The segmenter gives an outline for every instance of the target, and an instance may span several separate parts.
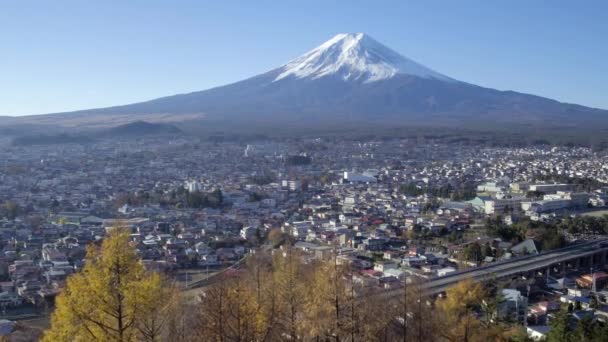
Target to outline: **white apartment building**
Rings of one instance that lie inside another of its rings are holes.
[[[527,211],[534,211],[539,213],[556,211],[571,208],[578,208],[585,207],[589,201],[589,194],[582,192],[575,193],[559,191],[555,194],[551,194],[543,196],[543,200],[539,201],[530,201],[522,203],[522,210]]]
[[[555,193],[559,191],[570,191],[574,190],[575,186],[572,184],[531,184],[529,188],[530,191],[536,191],[541,192],[546,194]]]
[[[491,199],[484,202],[484,212],[489,215],[497,213],[504,213],[506,210],[519,211],[521,207],[521,202],[525,201],[525,197],[521,196],[513,196],[511,197],[505,197],[500,199],[496,198]]]

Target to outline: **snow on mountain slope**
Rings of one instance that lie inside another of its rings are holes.
[[[336,75],[346,81],[359,81],[365,83],[389,79],[399,74],[435,79],[445,81],[454,81],[452,79],[404,57],[365,34],[361,33],[347,34],[343,33],[335,36],[318,47],[280,67],[280,73],[274,81],[280,80],[288,77],[317,79],[325,76]]]

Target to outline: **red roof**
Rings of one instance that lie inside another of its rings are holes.
[[[382,275],[382,272],[376,271],[372,269],[368,269],[370,270],[362,270],[361,273],[368,276],[376,277]]]

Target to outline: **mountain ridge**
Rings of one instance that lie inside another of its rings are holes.
[[[512,124],[571,127],[596,126],[608,127],[608,111],[574,104],[565,103],[535,95],[492,89],[453,79],[401,55],[365,34],[354,33],[337,35],[315,48],[279,67],[241,81],[201,91],[163,97],[133,104],[30,117],[30,122],[73,122],[77,125],[93,125],[104,121],[116,121],[122,124],[130,121],[169,122],[225,120],[243,122],[286,122],[315,121],[319,123],[352,121],[391,122],[407,125],[425,123],[465,126],[474,122],[478,124]],[[79,120],[90,121],[83,124]]]

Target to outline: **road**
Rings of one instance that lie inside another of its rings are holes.
[[[569,246],[564,248],[543,253],[525,256],[475,268],[449,274],[445,276],[432,279],[422,285],[422,287],[429,295],[438,294],[445,291],[450,287],[463,280],[468,279],[472,279],[475,281],[480,281],[511,276],[525,273],[537,270],[544,270],[549,267],[556,264],[590,256],[597,253],[602,250],[608,251],[608,239],[599,239]],[[388,296],[397,295],[402,292],[402,289],[390,289],[379,293],[379,295]]]

